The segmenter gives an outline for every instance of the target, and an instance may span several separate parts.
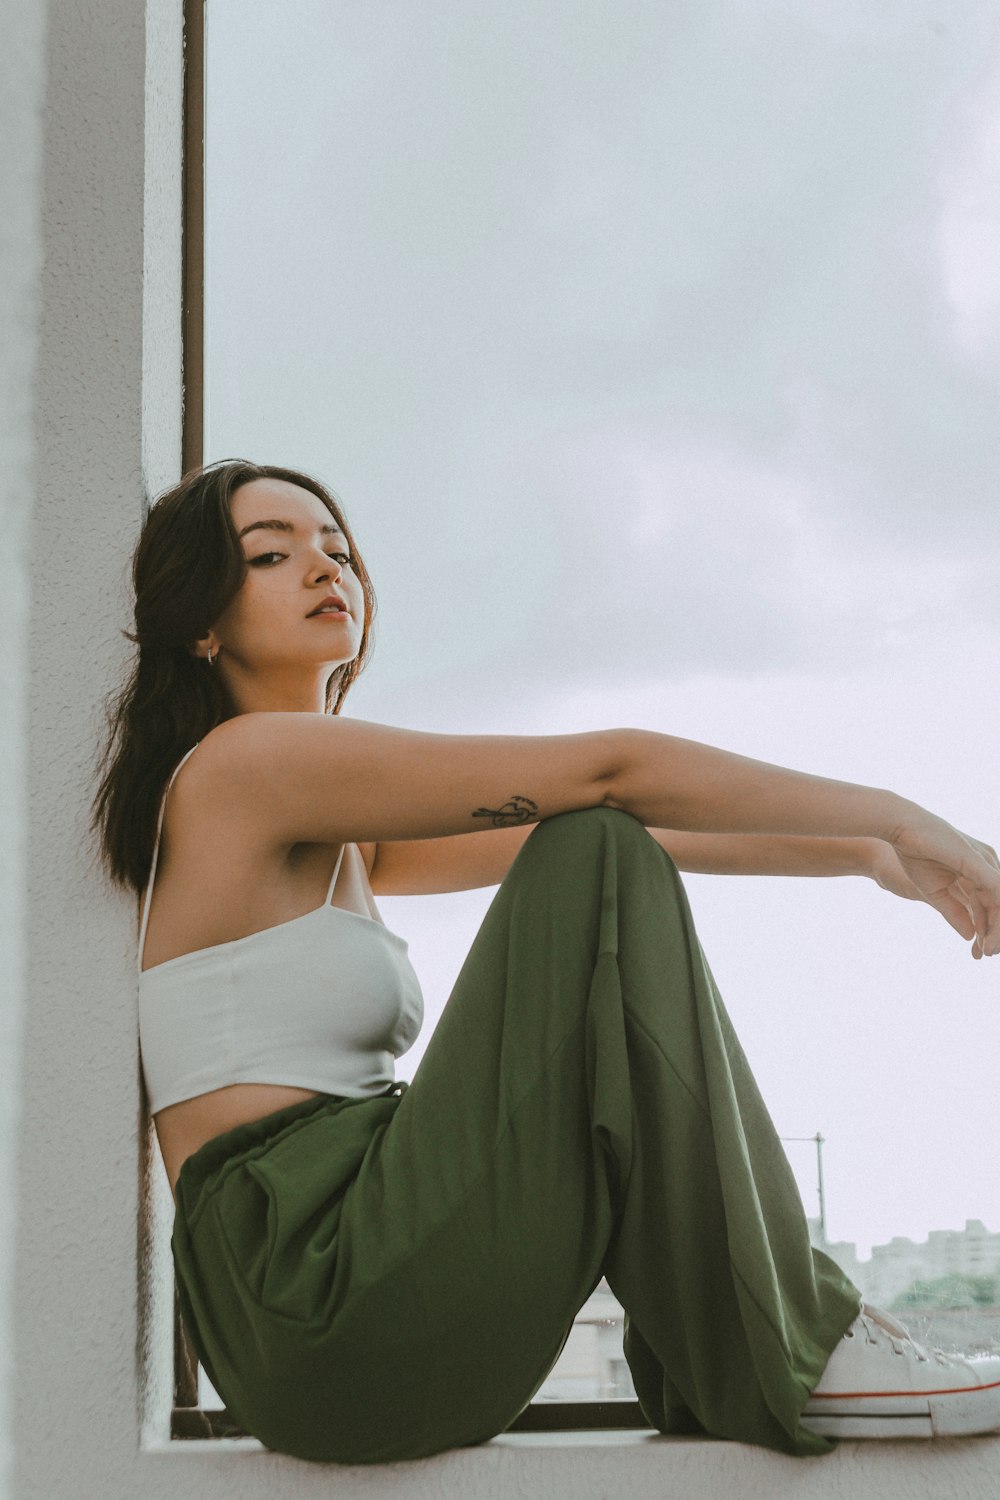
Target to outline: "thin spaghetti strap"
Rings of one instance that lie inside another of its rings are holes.
[[[167,795],[178,772],[200,742],[196,742],[181,759],[169,778],[162,797],[158,817],[157,829],[151,866],[145,894],[143,914],[140,932],[137,957],[137,972],[142,975],[142,961],[152,890],[155,879]]]
[[[345,842],[341,847],[340,853],[336,862],[325,900],[325,905],[331,904],[330,903],[347,846]]]

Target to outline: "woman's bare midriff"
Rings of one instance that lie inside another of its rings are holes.
[[[210,1140],[238,1126],[255,1122],[274,1112],[316,1096],[316,1091],[270,1084],[236,1084],[207,1093],[160,1110],[153,1118],[172,1193],[176,1194],[176,1184],[183,1162]]]

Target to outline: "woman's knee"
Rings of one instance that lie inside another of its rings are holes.
[[[685,923],[690,920],[685,889],[675,862],[638,818],[622,810],[604,807],[578,809],[542,820],[522,846],[503,883],[507,896],[547,907],[551,899],[582,901],[582,909],[592,913],[595,892],[604,906],[610,890],[627,902],[636,902],[635,911],[655,911],[657,920],[663,921],[671,911]]]
[[[640,820],[622,809],[600,806],[564,812],[543,820],[536,826],[527,842],[549,845],[557,842],[571,849],[604,848],[610,838],[617,844],[633,844],[644,854],[651,852],[665,854]]]

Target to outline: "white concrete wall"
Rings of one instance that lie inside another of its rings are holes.
[[[0,1241],[0,1335],[13,1323],[14,1341],[0,1367],[0,1440],[10,1446],[12,1493],[49,1500],[126,1500],[182,1494],[221,1500],[330,1495],[387,1497],[610,1496],[622,1493],[713,1497],[721,1492],[861,1500],[886,1492],[993,1500],[1000,1485],[1000,1443],[985,1439],[952,1444],[847,1445],[830,1458],[799,1462],[725,1443],[621,1437],[509,1438],[414,1465],[337,1471],[263,1454],[255,1444],[171,1444],[165,1439],[169,1386],[164,1260],[162,1187],[148,1187],[148,1130],[139,1113],[133,909],[104,884],[86,829],[103,701],[125,662],[127,562],[141,516],[143,491],[173,478],[179,461],[179,366],[180,0],[61,0],[51,8],[43,47],[44,7],[1,0],[6,67],[0,117],[16,144],[1,168],[19,203],[5,218],[0,269],[0,336],[12,362],[3,382],[4,499],[9,509],[0,620],[5,628],[2,822],[7,873],[0,889],[0,970],[5,998],[0,1187],[6,1209],[15,1201],[16,1261],[9,1275],[9,1214]],[[19,1173],[13,1181],[9,1131],[20,1100]],[[38,96],[45,97],[41,157],[36,169],[33,128]],[[22,601],[31,587],[26,640]]]
[[[11,1352],[14,1299],[13,1263],[16,1185],[16,1148],[20,1101],[20,1044],[26,973],[24,889],[28,849],[26,809],[27,597],[29,528],[35,483],[32,434],[41,238],[40,170],[46,7],[42,2],[29,8],[4,0],[0,6],[0,138],[6,145],[0,153],[0,489],[0,530],[4,551],[3,583],[0,591],[0,703],[0,763],[4,768],[0,784],[0,929],[0,1142],[0,1500],[10,1494],[13,1451],[13,1394],[18,1371]]]

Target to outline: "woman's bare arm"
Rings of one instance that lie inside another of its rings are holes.
[[[504,879],[521,848],[536,825],[484,831],[476,833],[417,840],[381,841],[376,845],[376,853],[369,879],[372,891],[377,896],[444,894],[498,885]]]
[[[796,877],[873,876],[878,849],[889,850],[885,842],[876,838],[757,834],[722,834],[649,828],[650,834],[671,857],[681,872],[757,876],[763,875]]]
[[[201,792],[263,838],[279,844],[426,838],[538,822],[566,811],[601,806],[624,809],[649,827],[720,833],[759,833],[887,839],[923,895],[964,936],[978,936],[981,951],[1000,951],[1000,872],[995,854],[917,804],[886,790],[802,773],[680,737],[632,728],[553,736],[439,735],[312,713],[275,712],[242,714],[217,726],[202,742]],[[976,924],[969,931],[970,912],[950,888],[960,876],[966,881]]]
[[[642,730],[615,729],[554,736],[443,735],[312,713],[266,712],[242,714],[217,726],[202,743],[200,777],[215,799],[285,843],[423,838],[535,823],[563,812],[604,805],[628,811],[649,827],[675,830],[887,837],[904,810],[904,800],[889,792],[794,771],[675,736]]]
[[[695,833],[647,828],[652,838],[667,852],[682,872],[730,875],[823,876],[875,876],[878,851],[888,858],[893,854],[889,845],[878,839],[824,838],[807,836]],[[497,885],[502,881],[535,825],[419,840],[378,842],[370,879],[375,896],[441,894]]]

